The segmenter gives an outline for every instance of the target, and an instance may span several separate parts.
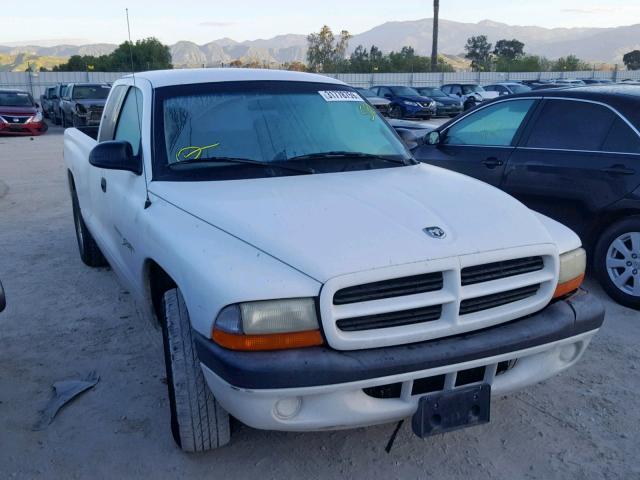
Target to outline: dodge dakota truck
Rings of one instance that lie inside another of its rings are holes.
[[[532,211],[500,190],[460,174],[416,162],[393,129],[363,97],[341,81],[313,74],[245,69],[150,71],[116,81],[109,95],[98,131],[72,128],[65,130],[64,151],[80,258],[90,267],[109,264],[144,312],[162,331],[173,437],[184,451],[201,451],[222,446],[230,441],[230,415],[253,428],[289,431],[308,431],[360,427],[411,418],[413,432],[422,437],[489,422],[491,398],[549,378],[576,363],[603,322],[604,312],[600,303],[582,287],[586,257],[578,237],[563,225]]]

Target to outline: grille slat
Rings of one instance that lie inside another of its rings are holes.
[[[344,331],[358,331],[402,326],[438,320],[442,312],[442,304],[414,309],[365,316],[341,319],[336,322],[338,328]]]
[[[430,273],[376,282],[341,289],[336,292],[333,299],[334,305],[341,305],[388,298],[431,292],[441,290],[443,286],[443,276],[442,272]]]
[[[463,268],[461,274],[463,286],[475,284],[509,277],[542,270],[544,266],[543,258],[538,256],[503,261]]]
[[[464,315],[501,306],[527,298],[536,294],[540,287],[540,284],[537,284],[484,296],[463,300],[460,305],[459,315]]]

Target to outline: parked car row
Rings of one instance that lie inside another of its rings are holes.
[[[590,252],[591,265],[599,281],[612,298],[629,307],[640,309],[640,86],[632,85],[605,86],[601,85],[531,91],[499,98],[445,124],[428,134],[423,144],[419,139],[413,139],[403,126],[395,126],[418,160],[466,174],[502,189],[535,210],[554,218],[577,232]]]
[[[71,83],[69,84],[61,84],[47,88],[41,97],[42,110],[44,115],[52,120],[55,125],[80,127],[89,126],[99,126],[106,99],[111,88],[109,84],[101,83]]]

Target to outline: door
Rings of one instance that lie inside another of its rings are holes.
[[[510,158],[505,172],[504,189],[530,207],[567,225],[583,237],[602,209],[620,199],[633,190],[640,182],[640,140],[636,131],[617,113],[603,104],[582,100],[560,99],[546,99],[524,135],[521,143]]]
[[[492,104],[470,113],[441,132],[440,144],[436,145],[423,145],[413,152],[418,160],[465,174],[496,186],[500,186],[505,166],[514,150],[514,145],[525,121],[536,102],[534,99],[515,99]]]
[[[117,272],[123,281],[131,288],[138,283],[135,279],[135,272],[141,261],[139,244],[142,233],[137,218],[145,212],[146,188],[144,173],[140,176],[128,171],[116,170],[102,170],[103,195],[106,208],[105,217],[108,223],[107,238],[112,257],[112,266]],[[143,108],[142,92],[134,87],[129,87],[123,101],[113,129],[113,140],[130,142],[134,155],[142,157],[141,136]]]

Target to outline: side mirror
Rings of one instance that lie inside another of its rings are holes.
[[[425,138],[425,143],[428,145],[436,145],[440,144],[441,138],[440,132],[436,130],[435,130],[428,133]]]
[[[125,141],[107,141],[97,144],[91,151],[89,157],[89,163],[96,167],[113,170],[120,170],[133,172],[137,175],[142,175],[142,164],[140,156],[134,156],[132,147],[130,143]]]
[[[6,307],[6,302],[5,293],[1,281],[0,284],[0,312],[2,312]]]

